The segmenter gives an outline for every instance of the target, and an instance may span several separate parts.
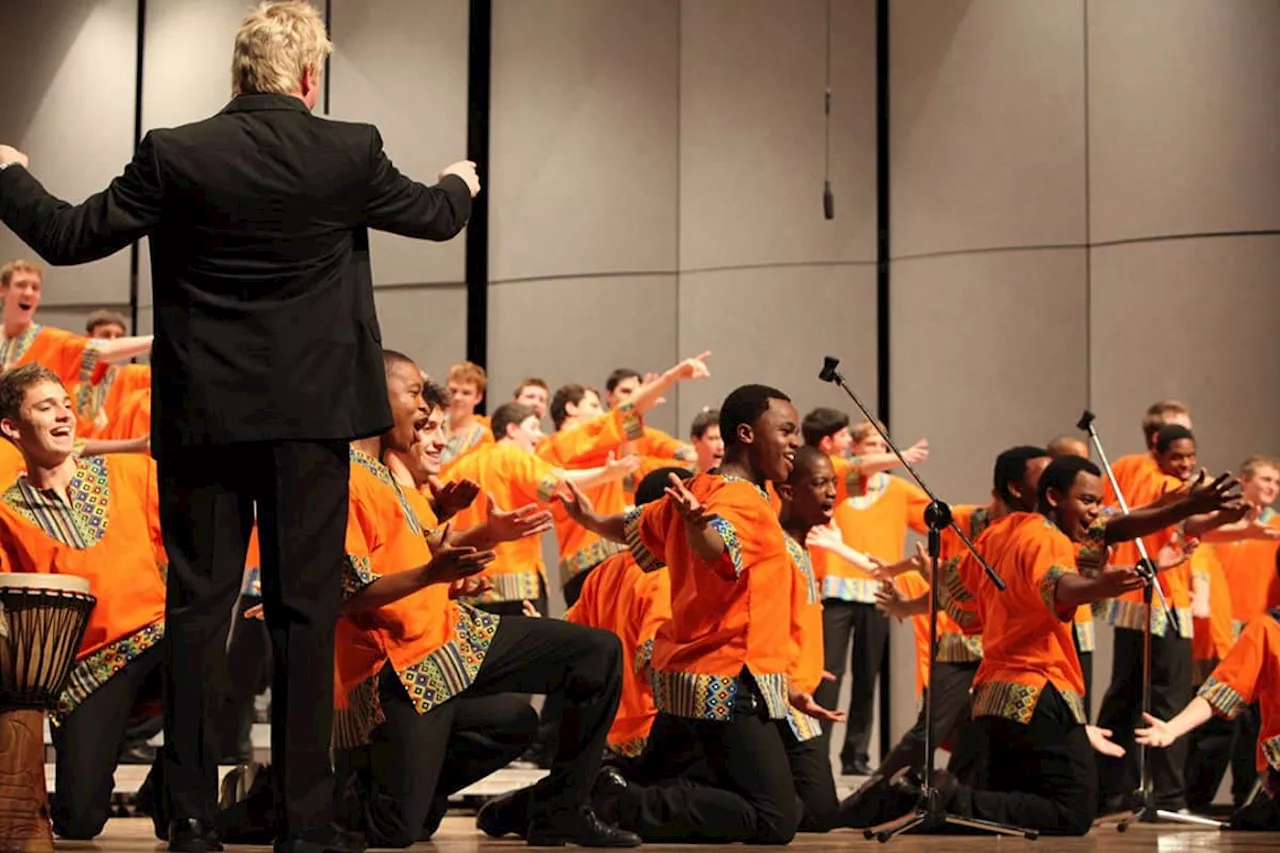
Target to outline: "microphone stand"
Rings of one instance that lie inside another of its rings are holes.
[[[937,498],[902,454],[890,437],[838,371],[839,359],[827,356],[818,378],[839,386],[882,436],[889,448],[931,501],[925,512],[925,520],[928,531],[928,552],[931,570],[929,621],[930,625],[929,688],[925,692],[925,763],[921,796],[915,811],[894,821],[864,830],[866,839],[874,838],[883,843],[908,831],[938,832],[949,825],[1009,836],[1021,836],[1034,841],[1039,832],[990,821],[946,813],[940,792],[933,786],[934,760],[934,730],[933,699],[934,671],[937,660],[937,634],[939,563],[942,529],[951,528],[978,561],[992,584],[1000,591],[1006,590],[1006,584],[977,551],[968,536],[955,522],[949,505]]]
[[[1137,570],[1147,581],[1144,590],[1145,615],[1143,633],[1142,707],[1144,712],[1151,713],[1152,675],[1152,648],[1153,596],[1158,596],[1160,606],[1166,615],[1167,630],[1179,632],[1178,618],[1160,587],[1156,563],[1150,557],[1141,537],[1134,540],[1140,558]],[[1151,771],[1151,749],[1139,745],[1140,785],[1137,793],[1140,803],[1129,816],[1119,822],[1117,830],[1124,833],[1133,822],[1154,823],[1166,821],[1224,829],[1226,824],[1212,819],[1161,809],[1156,806],[1153,777]],[[1076,427],[1087,432],[1115,494],[1121,511],[1125,515],[1130,515],[1130,509],[1120,488],[1093,423],[1096,416],[1086,409]]]

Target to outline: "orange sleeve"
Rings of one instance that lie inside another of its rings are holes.
[[[156,462],[147,456],[146,505],[149,530],[157,565],[167,568],[169,562],[163,540],[158,494],[158,480]]]
[[[1036,530],[1036,534],[1024,540],[1021,556],[1025,565],[1031,565],[1029,580],[1037,591],[1042,602],[1062,622],[1074,621],[1077,607],[1059,604],[1056,595],[1058,582],[1066,574],[1078,574],[1075,562],[1075,552],[1070,540],[1046,526]]]
[[[618,451],[626,442],[638,439],[644,434],[642,421],[628,402],[617,408],[577,426],[558,431],[546,439],[537,449],[538,455],[549,463],[563,467],[575,467],[584,468],[597,467],[604,464],[610,452]]]
[[[377,523],[365,501],[358,498],[354,491],[349,502],[348,521],[345,538],[345,555],[342,578],[344,599],[354,596],[379,577],[373,567],[373,557],[377,544]]]
[[[724,550],[720,558],[711,563],[696,561],[726,580],[737,580],[753,561],[753,553],[758,547],[759,540],[756,531],[764,527],[772,520],[766,517],[771,511],[769,504],[744,488],[720,488],[710,495],[704,505],[711,518],[709,523],[724,543]]]
[[[672,461],[689,465],[696,464],[697,454],[693,447],[687,443],[679,440],[660,430],[644,427],[643,436],[637,444],[637,455],[662,460],[662,464],[655,467],[662,467],[670,465]]]
[[[1253,619],[1246,627],[1231,650],[1213,671],[1197,694],[1208,702],[1216,713],[1231,719],[1255,699],[1259,677],[1267,657],[1277,655],[1274,638],[1280,633],[1263,620],[1273,620],[1269,614]]]
[[[907,524],[911,529],[921,534],[927,533],[928,529],[925,523],[925,512],[931,501],[927,494],[914,483],[900,478],[900,481],[906,490],[907,500],[907,512],[906,516]]]
[[[644,571],[653,571],[663,566],[665,560],[668,532],[677,516],[670,499],[665,497],[628,511],[624,521],[624,533],[632,556]]]
[[[34,346],[33,359],[59,375],[66,385],[82,382],[92,382],[98,361],[99,351],[90,339],[65,330],[51,327],[43,327]]]
[[[981,633],[982,621],[975,594],[980,578],[975,574],[983,571],[967,550],[963,554],[940,562],[938,571],[940,582],[938,586],[938,605],[967,633]]]
[[[563,471],[533,453],[521,452],[506,454],[502,458],[501,471],[500,476],[507,481],[513,497],[518,499],[516,505],[506,509],[510,510],[533,503],[549,504],[563,476]]]

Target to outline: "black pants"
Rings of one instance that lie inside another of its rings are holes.
[[[1258,772],[1256,763],[1257,745],[1260,734],[1261,717],[1259,704],[1255,701],[1240,712],[1235,721],[1235,727],[1230,764],[1232,775],[1232,796],[1234,806],[1238,809],[1247,805],[1249,797],[1258,781]]]
[[[523,753],[536,734],[537,716],[527,702],[513,695],[471,697],[463,695],[436,707],[426,714],[419,714],[393,670],[385,668],[380,679],[380,697],[386,720],[373,734],[373,744],[367,749],[368,766],[364,773],[363,829],[370,847],[408,847],[436,829],[448,809],[448,796],[500,769]]]
[[[219,691],[213,716],[217,752],[223,765],[248,763],[253,757],[251,734],[255,716],[255,698],[269,684],[271,668],[270,636],[263,621],[244,618],[244,612],[261,601],[257,598],[241,595],[236,604],[227,645],[227,680]]]
[[[651,769],[664,765],[669,772],[653,774],[665,780],[649,787],[631,786],[618,798],[617,826],[638,833],[646,843],[730,843],[787,844],[792,840],[800,822],[800,808],[786,745],[790,730],[786,722],[769,719],[762,699],[754,687],[739,691],[731,720],[724,722],[687,719],[659,713],[654,722],[642,761]],[[743,674],[743,686],[753,682]]]
[[[815,692],[815,698],[822,707],[836,708],[845,670],[845,657],[852,636],[851,667],[852,689],[844,742],[840,755],[842,762],[867,761],[874,709],[874,690],[887,645],[889,620],[871,604],[825,598],[823,605],[824,665],[836,677],[834,681],[824,681]],[[830,724],[824,726],[829,735]]]
[[[957,746],[964,730],[971,722],[970,712],[971,702],[970,691],[979,663],[940,663],[935,664],[933,675],[934,683],[928,693],[933,701],[932,713],[934,721],[932,732],[932,744],[936,750],[949,735]],[[914,725],[893,748],[875,771],[878,776],[890,777],[905,766],[921,772],[925,763],[926,704],[921,709]]]
[[[216,697],[231,611],[239,593],[256,502],[266,623],[273,648],[271,733],[276,791],[281,792],[278,834],[281,841],[326,835],[332,822],[333,780],[329,751],[332,730],[334,626],[341,598],[341,575],[348,507],[349,451],[347,442],[298,442],[173,449],[158,459],[160,513],[169,562],[167,607],[168,663],[165,687],[165,767],[167,812],[172,819],[192,818],[213,822],[217,795],[215,738],[206,716]]]
[[[798,831],[804,833],[825,833],[838,826],[840,805],[834,782],[826,738],[818,737],[800,742],[788,726],[784,726],[783,739],[800,808]]]
[[[582,572],[562,585],[562,592],[566,607],[571,607],[577,602],[586,579],[594,567]]]
[[[1067,703],[1052,685],[1047,685],[1028,724],[1022,724],[1000,717],[980,717],[972,727],[989,751],[985,786],[980,789],[961,784],[948,805],[958,815],[1008,824],[1048,835],[1085,835],[1097,814],[1098,788],[1094,755],[1083,726],[1074,720]]]
[[[1092,719],[1093,657],[1093,652],[1080,652],[1077,645],[1077,652],[1082,672],[1084,683],[1084,693],[1082,698],[1087,719]]]
[[[126,734],[131,712],[140,697],[155,697],[160,695],[165,641],[161,640],[125,666],[88,697],[58,726],[53,726],[51,734],[56,753],[55,792],[50,804],[53,829],[63,839],[88,840],[100,834],[108,819],[119,750]]]
[[[1232,816],[1228,828],[1235,831],[1252,831],[1275,832],[1280,831],[1280,803],[1264,791],[1253,800],[1242,807]]]
[[[1138,630],[1117,628],[1115,632],[1113,676],[1100,708],[1097,725],[1113,732],[1113,740],[1126,749],[1124,758],[1098,757],[1102,802],[1130,795],[1140,784],[1139,750],[1135,745],[1133,731],[1142,721],[1143,704],[1142,685],[1144,633]],[[1166,635],[1151,637],[1151,714],[1167,721],[1181,711],[1191,699],[1191,643],[1189,639]],[[1176,811],[1186,807],[1183,772],[1186,764],[1187,742],[1180,738],[1167,748],[1148,751],[1156,803],[1159,808]]]

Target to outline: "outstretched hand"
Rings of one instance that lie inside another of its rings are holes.
[[[1173,743],[1176,739],[1168,723],[1144,711],[1143,717],[1148,726],[1134,729],[1135,740],[1139,745],[1156,748],[1166,747]]]
[[[446,583],[450,584],[478,573],[495,559],[495,552],[491,550],[477,551],[474,547],[445,545],[434,553],[432,559],[423,569],[427,584]],[[443,540],[447,541],[447,531]]]
[[[792,707],[798,711],[818,720],[830,723],[841,723],[846,721],[846,714],[841,711],[831,711],[817,703],[812,694],[799,691],[793,688],[789,688],[789,701]]]
[[[574,482],[565,480],[557,490],[556,496],[564,507],[566,512],[573,521],[583,527],[587,527],[587,521],[594,516],[594,507],[591,501]]]
[[[1202,468],[1195,480],[1184,486],[1185,492],[1183,499],[1195,515],[1223,510],[1230,514],[1238,513],[1238,518],[1243,518],[1248,511],[1248,504],[1243,500],[1239,491],[1239,482],[1229,473],[1224,473],[1209,482],[1207,469]]]
[[[703,505],[685,486],[683,481],[674,474],[670,474],[669,478],[670,484],[665,490],[666,495],[670,498],[677,511],[688,526],[698,528],[704,527],[710,522],[712,515],[707,513]]]
[[[552,529],[553,519],[550,512],[539,508],[537,504],[529,504],[511,511],[498,510],[491,492],[486,494],[487,519],[485,523],[491,536],[495,542],[507,542],[541,534]]]
[[[473,598],[490,591],[494,588],[492,583],[488,578],[480,577],[468,577],[453,582],[449,588],[449,599]]]
[[[1102,728],[1092,725],[1086,725],[1086,733],[1091,747],[1097,752],[1103,755],[1119,758],[1125,755],[1124,748],[1110,739],[1113,733],[1111,730]]]
[[[481,491],[478,484],[469,480],[462,480],[444,483],[434,476],[428,478],[427,482],[432,494],[437,515],[443,518],[447,518],[469,508]]]

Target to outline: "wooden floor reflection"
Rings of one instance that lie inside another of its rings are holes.
[[[903,836],[884,845],[864,839],[861,833],[843,830],[826,835],[801,835],[788,848],[807,851],[885,850],[900,853],[966,853],[998,849],[1004,853],[1026,850],[1030,853],[1071,853],[1075,851],[1112,851],[1119,853],[1195,853],[1199,851],[1230,851],[1234,853],[1261,851],[1280,851],[1280,834],[1224,833],[1209,829],[1188,829],[1183,827],[1139,825],[1122,834],[1112,826],[1097,827],[1087,837],[1071,839],[1045,838],[1035,841],[973,837]],[[515,851],[529,848],[517,839],[494,841],[479,834],[474,827],[474,818],[460,815],[448,817],[432,842],[416,845],[412,850],[433,850],[439,853],[483,853],[487,851]],[[57,842],[57,850],[92,850],[126,853],[163,851],[163,845],[155,840],[149,820],[133,818],[113,819],[95,843]],[[643,851],[714,850],[711,845],[645,845]],[[269,847],[234,846],[228,851],[270,851]]]

